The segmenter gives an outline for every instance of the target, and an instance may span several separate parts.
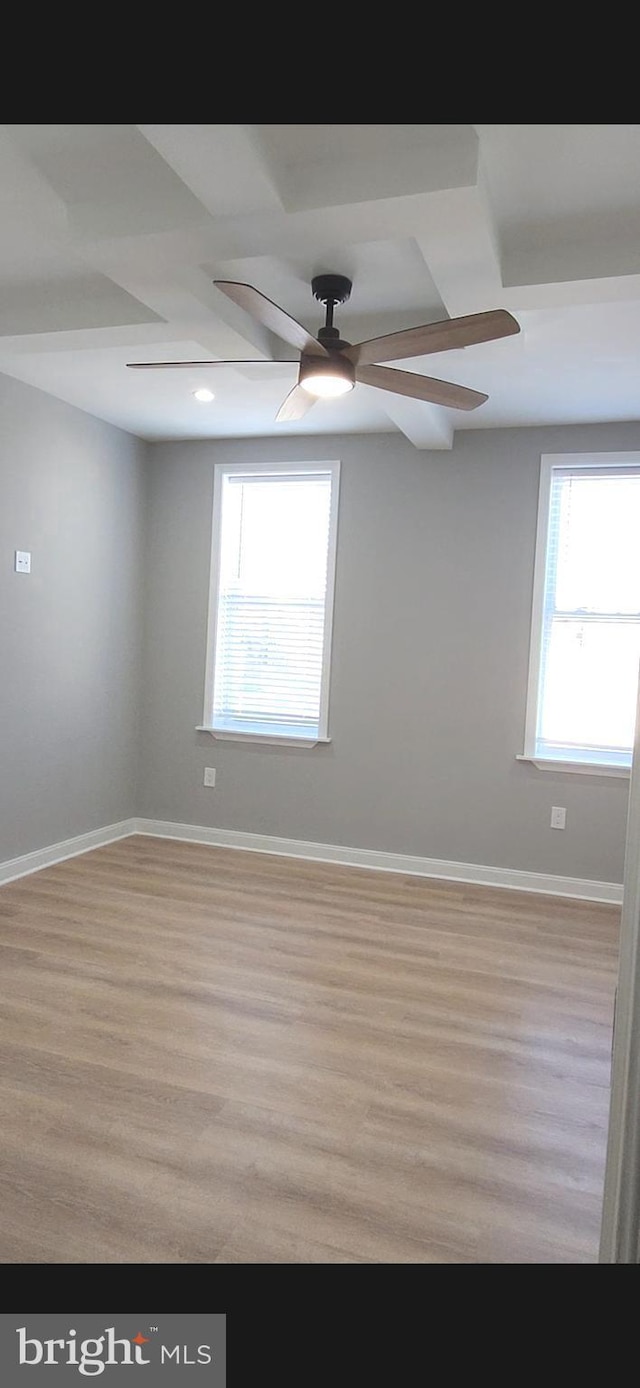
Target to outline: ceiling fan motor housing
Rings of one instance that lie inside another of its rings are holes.
[[[349,382],[351,386],[355,385],[355,366],[343,355],[322,356],[304,352],[301,357],[299,376],[299,383],[303,383],[307,375],[316,377],[324,375],[332,377],[339,376]]]

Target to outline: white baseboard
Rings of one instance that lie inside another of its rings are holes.
[[[130,819],[101,828],[0,863],[0,884],[7,883],[88,851],[129,836],[135,832],[139,832],[134,826],[136,821]]]
[[[135,834],[179,840],[216,846],[424,877],[617,904],[622,901],[622,884],[590,880],[413,856],[404,854],[318,843],[239,831],[140,818],[131,818],[18,857],[0,864],[0,884],[9,882],[83,853]]]
[[[611,883],[427,858],[381,851],[331,845],[237,831],[138,818],[131,822],[135,833],[230,848],[426,877],[616,904],[622,901],[622,884]]]

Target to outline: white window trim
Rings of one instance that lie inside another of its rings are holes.
[[[539,770],[604,777],[608,777],[629,780],[630,774],[630,768],[600,763],[577,761],[568,761],[564,759],[552,757],[545,758],[538,755],[516,754],[516,761],[527,762],[533,765]]]
[[[340,460],[322,461],[315,460],[285,463],[275,462],[250,465],[215,463],[214,468],[214,484],[210,575],[203,721],[195,730],[208,733],[218,740],[308,748],[331,742],[328,731],[330,675],[335,588],[340,474]],[[318,734],[314,738],[291,736],[283,737],[267,734],[219,729],[209,721],[213,709],[221,549],[222,494],[223,477],[234,474],[252,476],[331,472],[331,504],[329,526],[322,671]]]
[[[530,762],[539,769],[608,777],[629,780],[630,768],[614,763],[581,757],[569,760],[566,755],[558,757],[542,757],[536,753],[536,732],[541,660],[547,549],[552,471],[556,468],[570,467],[573,461],[582,469],[602,470],[640,466],[640,452],[616,452],[590,454],[574,453],[542,455],[541,462],[537,525],[535,545],[535,557],[528,684],[525,724],[524,751],[516,756],[516,760]]]

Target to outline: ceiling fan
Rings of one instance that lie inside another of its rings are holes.
[[[487,400],[487,395],[468,388],[418,374],[383,366],[377,363],[442,352],[497,339],[518,333],[521,327],[506,310],[488,311],[399,331],[353,345],[342,339],[333,319],[335,307],[349,300],[353,283],[345,275],[322,274],[313,278],[311,286],[314,297],[326,305],[326,318],[316,337],[271,300],[250,284],[216,279],[215,286],[265,327],[300,352],[298,381],[286,398],[276,417],[277,423],[301,419],[319,398],[337,397],[350,391],[357,382],[439,405],[465,410],[475,409]],[[127,363],[133,369],[164,369],[269,364],[264,362],[212,361]]]

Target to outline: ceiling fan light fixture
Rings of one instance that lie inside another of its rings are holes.
[[[326,373],[311,375],[300,383],[307,392],[319,398],[333,398],[341,396],[353,389],[354,383],[340,376]]]
[[[347,359],[340,357],[314,357],[303,354],[300,370],[299,383],[307,393],[317,398],[336,398],[349,392],[355,386],[355,369]]]

